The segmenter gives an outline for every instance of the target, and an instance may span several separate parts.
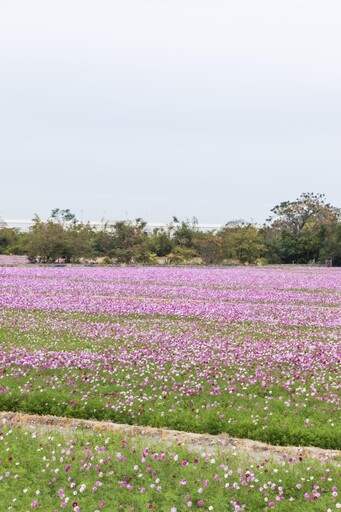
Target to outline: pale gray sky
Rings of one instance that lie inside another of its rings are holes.
[[[238,218],[263,222],[274,205],[283,200],[293,200],[303,192],[325,192],[328,202],[341,207],[341,0],[54,0],[0,0],[0,216],[4,218],[31,218],[35,212],[44,218],[55,208],[70,208],[79,218],[95,220],[142,217],[151,222],[167,222],[174,214],[183,219],[194,216],[202,223],[222,223]]]

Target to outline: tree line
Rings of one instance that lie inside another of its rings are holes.
[[[0,222],[0,254],[26,254],[30,262],[47,263],[54,263],[62,261],[68,263],[100,260],[106,264],[156,264],[160,263],[179,264],[194,262],[211,265],[234,264],[267,264],[295,263],[300,264],[311,263],[341,266],[341,209],[327,203],[324,194],[304,193],[294,201],[285,201],[275,206],[266,222],[261,226],[241,220],[227,222],[221,229],[204,233],[198,229],[197,220],[180,220],[174,217],[166,227],[158,227],[148,231],[146,221],[140,218],[133,221],[123,220],[107,222],[100,228],[96,228],[87,223],[79,221],[69,209],[53,209],[48,220],[44,221],[36,214],[32,226],[27,233],[16,228],[10,228]]]

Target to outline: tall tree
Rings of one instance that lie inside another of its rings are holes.
[[[114,256],[119,263],[128,263],[133,260],[134,260],[137,255],[141,256],[141,248],[144,246],[148,236],[146,229],[147,224],[142,218],[137,218],[134,222],[128,221],[117,221],[111,226],[112,232],[111,234],[112,238],[112,250],[110,256]],[[148,248],[144,248],[145,251],[148,252]]]
[[[192,246],[194,237],[197,232],[197,228],[198,220],[194,216],[191,223],[189,220],[179,222],[177,218],[173,217],[174,226],[172,232],[172,237],[173,247],[179,246],[182,247],[191,248]]]
[[[263,232],[268,251],[269,260],[273,262],[292,263],[290,262],[305,263],[313,260],[318,261],[321,257],[321,249],[324,244],[324,240],[337,222],[341,215],[341,209],[337,208],[326,202],[324,194],[303,193],[296,201],[285,201],[276,206],[271,210],[273,214],[268,220]]]
[[[261,231],[256,226],[251,223],[246,222],[242,220],[228,222],[217,234],[221,242],[223,257],[226,259],[236,259],[243,263],[252,263],[264,254],[265,248]]]
[[[58,259],[63,257],[63,251],[65,248],[65,232],[63,226],[51,220],[44,222],[37,215],[33,219],[34,223],[27,237],[27,249],[28,259],[31,261],[37,261],[40,263],[53,263]]]
[[[299,198],[294,201],[284,201],[274,207],[271,211],[274,214],[266,221],[274,227],[278,227],[292,232],[295,236],[299,236],[305,227],[321,226],[323,224],[333,225],[341,217],[341,209],[333,206],[325,202],[325,194],[303,193]]]
[[[211,232],[198,232],[194,234],[193,245],[197,255],[202,259],[205,264],[217,264],[221,263],[223,258],[222,249],[222,238]]]
[[[27,236],[27,251],[29,260],[45,263],[52,263],[59,259],[63,259],[67,263],[72,262],[76,262],[81,258],[91,258],[94,254],[94,230],[87,224],[79,223],[74,215],[68,210],[62,210],[56,209],[52,211],[50,218],[45,223],[36,215],[33,220],[33,225]]]

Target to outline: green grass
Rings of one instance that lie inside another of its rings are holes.
[[[130,437],[124,440],[121,434],[87,431],[81,428],[75,431],[42,430],[12,422],[8,422],[1,427],[1,459],[0,470],[1,510],[24,512],[36,509],[46,512],[64,510],[80,512],[111,511],[146,511],[151,509],[162,512],[183,512],[187,510],[212,510],[216,512],[277,510],[285,512],[316,511],[334,510],[338,501],[336,488],[341,486],[339,462],[300,458],[292,459],[284,454],[280,460],[270,459],[259,459],[251,460],[232,452],[214,453],[208,449],[198,451],[174,444],[167,447],[144,438]]]

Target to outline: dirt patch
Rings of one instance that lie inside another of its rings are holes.
[[[285,455],[296,458],[300,456],[325,460],[341,460],[341,450],[328,450],[312,447],[275,446],[260,442],[247,439],[232,438],[226,434],[213,435],[192,433],[145,426],[134,426],[101,421],[75,419],[62,417],[31,415],[14,412],[0,412],[0,419],[5,418],[9,421],[14,420],[24,428],[46,430],[56,430],[67,433],[84,430],[97,431],[120,434],[126,438],[143,437],[147,440],[164,444],[168,446],[175,443],[200,452],[205,451],[214,454],[231,452],[257,459],[262,459],[270,457],[281,458]]]

